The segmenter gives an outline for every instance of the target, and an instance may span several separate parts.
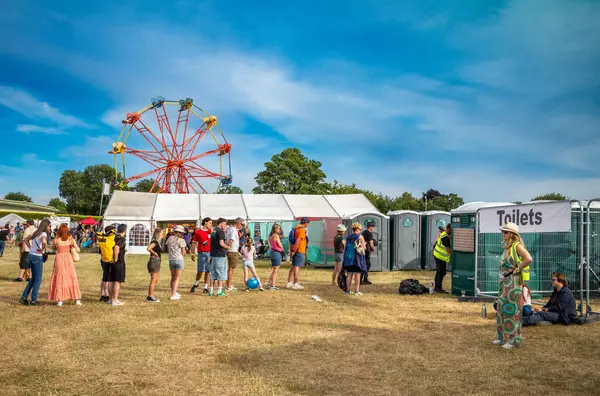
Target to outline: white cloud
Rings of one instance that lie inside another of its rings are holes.
[[[47,103],[39,100],[27,92],[23,90],[8,86],[0,86],[0,105],[6,107],[27,117],[34,119],[42,119],[51,121],[63,127],[69,127],[92,128],[82,120],[76,117],[70,115],[64,114],[59,110],[51,106]]]
[[[66,134],[63,130],[53,127],[42,127],[37,125],[23,124],[18,124],[15,131],[27,134],[32,133],[36,133],[52,135],[57,135]]]

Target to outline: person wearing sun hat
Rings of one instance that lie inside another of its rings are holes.
[[[169,237],[166,243],[169,256],[169,265],[171,273],[171,295],[170,300],[181,300],[181,295],[177,292],[181,275],[184,268],[184,258],[186,254],[186,249],[187,245],[185,240],[183,237],[185,230],[181,225],[178,225],[173,228],[173,235]]]
[[[523,275],[528,273],[529,266],[533,260],[525,246],[519,233],[519,227],[515,224],[508,221],[501,229],[504,246],[504,251],[501,260],[499,274],[500,292],[497,302],[497,337],[492,343],[496,345],[503,345],[504,349],[509,349],[520,346],[522,342],[521,332],[522,300],[522,292],[523,278],[528,278]]]
[[[337,227],[337,232],[335,236],[333,241],[335,258],[335,264],[334,269],[332,275],[332,284],[333,286],[337,285],[337,278],[342,268],[345,246],[345,241],[344,234],[347,229],[345,225],[339,224]]]

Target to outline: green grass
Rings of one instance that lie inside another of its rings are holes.
[[[433,272],[372,273],[374,285],[363,287],[364,297],[346,296],[336,287],[331,287],[331,270],[308,268],[300,272],[305,291],[239,291],[222,298],[188,294],[195,275],[195,265],[187,259],[180,292],[184,298],[180,301],[168,301],[168,272],[164,263],[157,290],[162,303],[145,304],[148,278],[145,256],[127,256],[127,280],[122,289],[123,308],[98,303],[100,270],[97,255],[83,254],[77,268],[84,299],[81,308],[69,304],[60,308],[46,301],[52,266],[52,255],[45,268],[39,307],[23,307],[16,302],[25,285],[11,282],[17,273],[16,252],[11,248],[0,262],[0,335],[0,371],[1,395],[165,395],[188,394],[267,395],[489,395],[509,393],[538,395],[558,392],[568,395],[596,395],[600,386],[599,366],[600,325],[525,327],[523,348],[509,351],[490,345],[496,333],[493,308],[488,303],[488,318],[481,318],[481,304],[459,303],[449,295],[397,296],[399,280],[411,277],[427,281],[433,278]],[[266,280],[270,269],[268,262],[258,262],[259,275]],[[240,288],[242,273],[239,267],[234,274],[234,283]],[[281,286],[289,268],[283,265],[279,282]],[[324,300],[320,303],[311,299],[314,293]]]

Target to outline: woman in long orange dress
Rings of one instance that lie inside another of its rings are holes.
[[[79,248],[76,242],[71,236],[67,225],[64,224],[59,227],[56,238],[54,239],[53,244],[56,253],[48,298],[51,301],[58,301],[57,305],[62,306],[64,300],[75,300],[77,305],[81,305],[81,294],[73,258],[71,252],[72,247],[79,253]]]

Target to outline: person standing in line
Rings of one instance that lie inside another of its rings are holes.
[[[227,264],[227,253],[230,248],[226,243],[225,229],[227,225],[227,221],[223,218],[218,218],[215,231],[212,235],[210,244],[211,250],[211,285],[209,293],[209,297],[214,295],[214,287],[217,286],[217,296],[226,296],[227,294],[222,290],[223,286],[223,282],[227,280],[227,275],[228,271]]]
[[[442,286],[443,284],[443,279],[447,272],[447,264],[449,263],[451,255],[451,242],[450,238],[451,234],[451,225],[447,223],[445,231],[440,234],[434,247],[433,255],[436,263],[435,286],[434,291],[440,293],[446,293]]]
[[[154,231],[152,240],[146,249],[150,254],[149,260],[146,266],[151,277],[148,290],[148,295],[146,299],[147,302],[159,302],[161,301],[155,297],[155,287],[157,283],[161,265],[161,259],[162,249],[161,244],[164,234],[163,230],[157,227]]]
[[[337,278],[342,268],[345,247],[346,243],[344,235],[347,229],[342,223],[337,226],[337,233],[333,240],[335,259],[334,257],[335,264],[334,269],[332,275],[332,285],[337,287]]]
[[[171,273],[171,280],[170,284],[171,288],[171,293],[170,300],[180,300],[182,295],[177,292],[181,275],[184,268],[184,258],[186,254],[187,244],[184,238],[185,229],[180,225],[178,225],[173,228],[174,235],[168,238],[166,244],[169,256],[169,266]]]
[[[362,227],[359,222],[352,224],[352,232],[346,239],[343,261],[343,269],[347,271],[348,275],[346,279],[346,289],[345,294],[349,295],[351,291],[353,281],[355,286],[354,295],[359,296],[363,294],[360,291],[360,279],[361,275],[366,269],[366,252],[368,246],[363,235],[361,235]]]
[[[280,238],[281,226],[276,222],[272,227],[272,229],[269,235],[268,239],[270,246],[270,252],[269,256],[271,261],[272,269],[271,273],[269,277],[269,283],[266,289],[273,290],[280,290],[276,285],[278,272],[283,258],[283,254],[284,248]]]
[[[306,260],[307,246],[307,234],[306,230],[310,220],[306,217],[302,217],[300,223],[294,227],[294,234],[293,232],[294,239],[293,244],[291,240],[290,251],[290,255],[292,259],[292,265],[288,274],[288,280],[286,288],[291,288],[295,290],[301,290],[305,288],[299,284],[299,276],[300,268],[304,266]]]
[[[230,292],[231,291],[237,290],[232,283],[232,279],[234,270],[237,266],[239,259],[240,255],[239,251],[240,247],[239,236],[239,230],[244,227],[244,221],[241,217],[237,217],[235,221],[234,225],[228,228],[226,234],[226,240],[229,247],[227,254],[228,267],[227,288],[226,290]]]
[[[9,227],[10,227],[8,223],[4,225],[4,229],[0,230],[0,258],[3,257],[6,245],[9,238],[10,231]]]
[[[375,251],[376,242],[374,239],[373,232],[375,228],[375,223],[372,221],[368,221],[366,225],[366,229],[362,233],[363,238],[366,244],[365,258],[366,264],[366,270],[364,270],[361,276],[361,285],[371,285],[372,283],[368,278],[369,273],[371,266],[371,262],[370,260],[371,256],[371,252]]]
[[[22,232],[18,235],[19,241],[18,246],[20,251],[19,270],[20,268],[19,275],[15,280],[15,282],[21,282],[25,279],[29,279],[30,277],[29,253],[30,249],[23,241],[26,239],[30,239],[32,235],[35,232],[34,221],[30,219],[25,223],[23,224],[23,228]]]
[[[79,253],[79,247],[70,234],[67,224],[62,224],[58,229],[57,235],[53,242],[53,246],[56,252],[48,297],[49,301],[57,301],[57,306],[61,307],[66,300],[75,300],[76,305],[81,306],[81,295],[73,257],[71,251],[73,249]]]
[[[209,294],[210,264],[211,240],[210,236],[212,233],[212,222],[211,218],[207,217],[202,220],[201,227],[195,231],[192,242],[192,260],[195,260],[195,253],[198,252],[197,263],[197,269],[196,280],[189,293],[195,293],[195,292],[204,276],[204,285],[203,294]]]
[[[508,222],[501,229],[504,246],[504,251],[499,272],[500,290],[499,296],[497,300],[497,337],[492,344],[501,345],[506,349],[510,349],[520,346],[522,342],[521,331],[523,270],[528,267],[532,261],[532,257],[525,247],[519,234],[519,230],[516,224]]]
[[[121,283],[125,283],[126,269],[125,259],[126,245],[126,238],[127,224],[120,224],[117,228],[117,234],[114,241],[115,244],[113,250],[114,263],[111,266],[109,280],[111,283],[111,299],[107,302],[113,306],[120,306],[124,305],[124,302],[120,301],[119,298]]]
[[[45,252],[49,233],[50,235],[51,223],[47,218],[41,221],[39,226],[35,232],[28,238],[23,241],[30,250],[29,255],[29,261],[32,275],[20,299],[21,304],[34,306],[38,305],[37,298],[42,279],[44,261],[43,256]],[[28,303],[28,298],[31,292],[31,301]]]
[[[111,278],[111,270],[115,260],[114,253],[115,239],[116,237],[115,228],[112,224],[104,228],[104,233],[98,233],[97,235],[100,257],[100,262],[102,270],[101,289],[101,294],[100,301],[102,302],[109,303],[110,299],[110,294],[112,289]]]

